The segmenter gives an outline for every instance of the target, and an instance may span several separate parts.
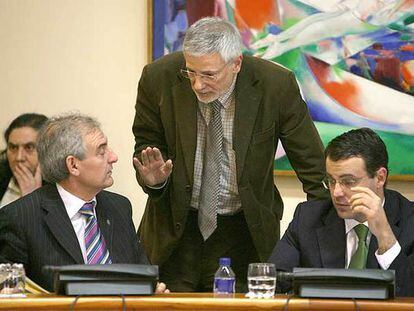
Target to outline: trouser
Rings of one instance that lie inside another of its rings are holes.
[[[179,292],[211,292],[213,288],[214,275],[219,266],[219,257],[227,257],[231,258],[231,266],[236,275],[236,292],[247,292],[247,272],[248,264],[252,262],[258,262],[259,258],[251,237],[243,212],[229,216],[217,215],[217,228],[205,242],[198,228],[198,215],[197,211],[189,211],[186,226],[182,237],[169,259],[160,268],[160,280],[166,283],[168,288],[172,291]]]

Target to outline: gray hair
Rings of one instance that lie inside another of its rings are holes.
[[[56,183],[68,178],[69,172],[66,163],[66,158],[71,155],[81,160],[85,158],[86,152],[83,140],[85,135],[101,130],[99,122],[93,118],[85,115],[71,113],[66,115],[51,118],[39,132],[37,142],[37,151],[43,179],[51,183]]]
[[[210,54],[219,53],[223,60],[227,62],[236,57],[242,54],[242,43],[240,35],[237,29],[234,25],[227,21],[217,17],[206,17],[199,20],[189,27],[185,35],[183,46],[183,52],[196,56],[200,56]]]

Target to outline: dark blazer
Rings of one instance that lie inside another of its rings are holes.
[[[63,203],[55,185],[47,185],[11,203],[0,210],[0,258],[13,262],[23,263],[28,277],[35,282],[49,290],[53,290],[52,273],[41,270],[44,265],[54,265],[83,264],[84,262],[78,240]],[[96,211],[99,225],[112,259],[113,263],[149,263],[137,239],[131,216],[132,212],[131,205],[128,199],[120,195],[106,191],[102,191],[95,196],[97,200]]]
[[[269,261],[274,262],[278,270],[291,271],[295,267],[324,268],[345,268],[346,241],[344,220],[338,216],[331,201],[314,201],[299,204],[295,212],[294,217],[283,237],[277,244],[270,257]],[[402,249],[400,253],[389,268],[396,271],[396,295],[401,296],[414,296],[414,203],[410,201],[397,192],[390,190],[385,190],[385,203],[384,208],[391,227]],[[378,241],[373,234],[370,242],[367,263],[367,268],[381,269],[374,254],[378,248]],[[283,287],[287,284],[278,284]],[[281,288],[286,291],[289,288]]]
[[[233,148],[235,152],[238,189],[244,214],[256,249],[261,259],[266,261],[279,237],[279,222],[283,213],[283,204],[279,193],[274,184],[274,156],[280,139],[294,168],[302,182],[309,199],[326,198],[327,194],[321,183],[325,173],[323,146],[309,114],[306,104],[302,99],[293,73],[271,62],[250,56],[245,56],[235,85],[236,106],[234,125]],[[194,166],[197,137],[197,99],[191,88],[190,81],[180,75],[180,69],[185,68],[185,62],[182,53],[178,52],[166,56],[145,67],[139,83],[133,132],[135,136],[135,155],[148,146],[152,146],[160,149],[165,159],[173,159],[173,171],[166,186],[161,190],[150,190],[137,178],[149,197],[139,230],[140,236],[152,263],[161,264],[169,257],[183,233],[189,209],[193,185]]]

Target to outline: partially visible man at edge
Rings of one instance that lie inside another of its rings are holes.
[[[137,180],[149,197],[139,230],[139,234],[152,263],[160,265],[161,276],[173,291],[211,291],[219,257],[231,257],[233,268],[237,276],[237,291],[245,291],[247,267],[250,262],[266,261],[279,237],[279,225],[283,210],[282,200],[274,182],[274,156],[280,139],[309,199],[325,198],[328,194],[321,183],[325,174],[322,144],[299,90],[293,73],[271,62],[250,56],[243,56],[241,38],[235,26],[223,19],[207,17],[196,22],[186,32],[182,51],[165,56],[144,68],[139,84],[133,132],[135,136],[134,164],[137,172]]]
[[[39,130],[47,120],[47,117],[41,114],[30,113],[20,115],[14,119],[5,131],[4,136],[6,144],[6,149],[0,153],[0,208],[29,193],[42,186],[42,178],[36,148],[36,141]]]
[[[114,163],[119,159],[109,146],[107,139],[96,120],[90,117],[78,114],[71,114],[50,119],[39,133],[37,144],[40,165],[45,179],[50,183],[24,197],[13,202],[0,210],[0,257],[3,261],[23,263],[27,276],[35,282],[49,290],[53,289],[53,272],[42,269],[46,265],[56,266],[75,264],[148,263],[148,260],[137,238],[132,220],[132,207],[128,199],[120,195],[103,190],[113,184],[112,172]],[[156,292],[164,292],[166,288],[164,283],[158,283]]]
[[[414,204],[399,193],[385,188],[388,175],[388,155],[385,144],[375,132],[367,128],[361,128],[344,133],[331,141],[325,151],[327,175],[325,183],[331,194],[331,200],[307,202],[298,205],[293,219],[284,235],[275,248],[269,260],[275,263],[278,270],[290,271],[295,267],[324,268],[389,269],[395,270],[396,278],[396,296],[414,296]],[[280,283],[277,287],[284,292],[290,288],[290,284]]]

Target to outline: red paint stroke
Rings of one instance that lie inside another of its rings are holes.
[[[222,8],[217,1],[211,0],[186,0],[186,12],[189,26],[198,20],[204,17],[213,16],[224,17],[225,15]]]

